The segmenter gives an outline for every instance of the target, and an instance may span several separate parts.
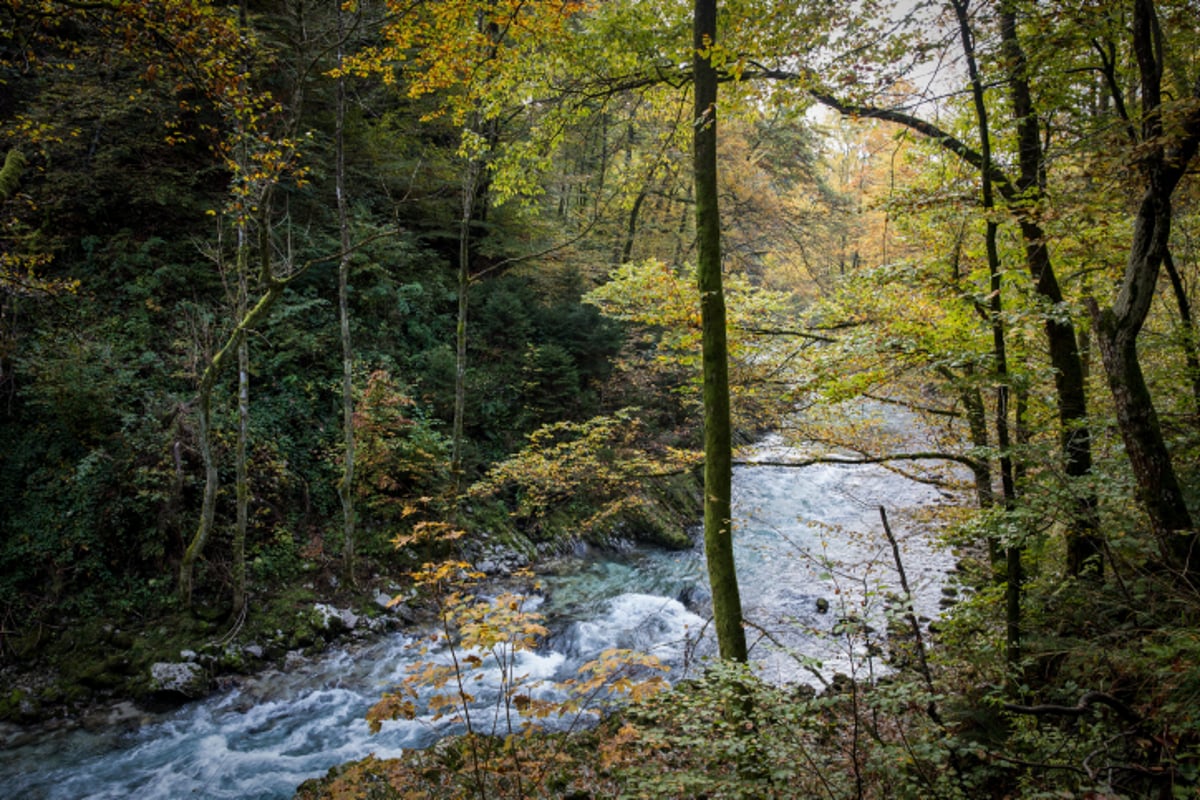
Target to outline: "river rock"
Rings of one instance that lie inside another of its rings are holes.
[[[15,688],[5,696],[0,696],[0,721],[0,725],[9,722],[31,723],[37,721],[41,716],[41,703],[38,697],[28,688]],[[4,736],[0,735],[0,742],[4,741]]]
[[[97,708],[82,716],[79,720],[82,727],[88,730],[102,732],[108,729],[117,727],[131,729],[135,728],[147,721],[150,717],[135,704],[130,701],[122,701],[109,706]]]
[[[158,662],[151,665],[150,672],[150,691],[157,694],[179,695],[188,699],[195,699],[205,696],[208,692],[208,678],[203,668],[199,664],[192,662]]]
[[[283,670],[286,672],[291,672],[305,664],[309,660],[299,650],[293,650],[286,653],[283,664]]]
[[[470,557],[476,570],[487,575],[507,576],[529,564],[529,559],[527,555],[513,548],[498,544],[487,544]]]
[[[695,612],[702,612],[710,609],[712,601],[711,591],[704,586],[693,584],[684,587],[677,595],[676,599],[688,609]]]
[[[406,602],[396,604],[391,611],[405,624],[414,624],[419,621],[419,616],[416,610]]]
[[[358,616],[348,609],[341,609],[322,603],[317,603],[313,606],[318,616],[320,627],[331,632],[353,631],[357,627],[359,620]]]

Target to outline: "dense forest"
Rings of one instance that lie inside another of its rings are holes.
[[[544,709],[514,680],[507,700],[530,719],[562,714],[585,697],[628,695],[591,730],[493,738],[472,730],[460,671],[419,677],[447,693],[446,713],[466,715],[467,734],[406,759],[361,761],[302,791],[312,797],[1196,797],[1200,790],[1200,559],[1200,340],[1194,306],[1200,291],[1200,59],[1196,5],[1180,0],[931,0],[920,2],[545,0],[0,0],[0,718],[25,725],[71,714],[97,698],[164,699],[147,668],[217,638],[211,670],[242,672],[320,642],[304,609],[324,598],[380,614],[374,597],[399,591],[466,653],[535,649],[546,629],[515,599],[483,604],[466,588],[484,562],[505,572],[587,541],[600,548],[631,540],[706,551],[717,655],[703,675],[671,687],[635,652],[596,664],[571,700]],[[886,679],[829,682],[816,693],[755,678],[732,563],[729,477],[743,446],[770,430],[836,464],[883,464],[954,499],[907,520],[954,551],[957,602],[932,626],[894,597]],[[404,693],[385,695],[370,715],[374,727],[416,712]],[[922,437],[880,421],[879,409],[900,409]],[[270,640],[252,659],[228,642]]]

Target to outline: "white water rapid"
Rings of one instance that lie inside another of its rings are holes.
[[[402,679],[413,654],[399,633],[366,646],[331,651],[288,672],[274,672],[247,679],[234,688],[171,712],[93,731],[79,729],[46,734],[33,743],[0,752],[0,797],[28,800],[77,800],[84,798],[289,798],[302,780],[323,774],[330,766],[374,753],[384,759],[408,748],[427,746],[448,730],[428,718],[386,724],[380,734],[371,735],[363,716],[382,692]],[[818,682],[813,670],[827,678],[838,672],[865,678],[881,666],[870,640],[883,637],[883,593],[898,585],[889,544],[883,535],[877,507],[886,505],[898,535],[907,533],[901,510],[939,502],[937,490],[874,466],[820,465],[803,468],[739,467],[735,473],[736,559],[754,661],[769,680]],[[579,665],[611,647],[630,647],[654,653],[672,666],[671,679],[683,677],[712,647],[694,640],[704,632],[705,571],[700,550],[678,553],[637,549],[616,555],[586,555],[551,565],[539,603],[553,633],[539,652],[525,655],[518,671],[548,681],[573,677]],[[904,561],[920,615],[936,616],[941,583],[953,560],[916,534],[903,541]],[[861,620],[879,630],[875,634],[845,620]]]

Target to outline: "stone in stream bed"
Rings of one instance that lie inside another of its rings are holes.
[[[318,603],[313,606],[318,618],[318,624],[320,628],[328,632],[339,633],[347,631],[353,631],[359,623],[359,616],[349,609],[340,609],[324,603]]]
[[[206,696],[209,690],[209,679],[203,667],[199,664],[192,662],[158,662],[151,665],[149,687],[150,692],[159,696],[173,696],[185,699],[196,699]]]

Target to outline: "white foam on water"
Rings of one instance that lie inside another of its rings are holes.
[[[623,593],[609,600],[603,613],[593,618],[576,622],[567,634],[571,644],[566,648],[578,660],[591,660],[605,650],[613,648],[629,649],[654,655],[667,662],[679,660],[690,639],[695,639],[704,623],[703,619],[686,608],[676,599],[641,593]]]

